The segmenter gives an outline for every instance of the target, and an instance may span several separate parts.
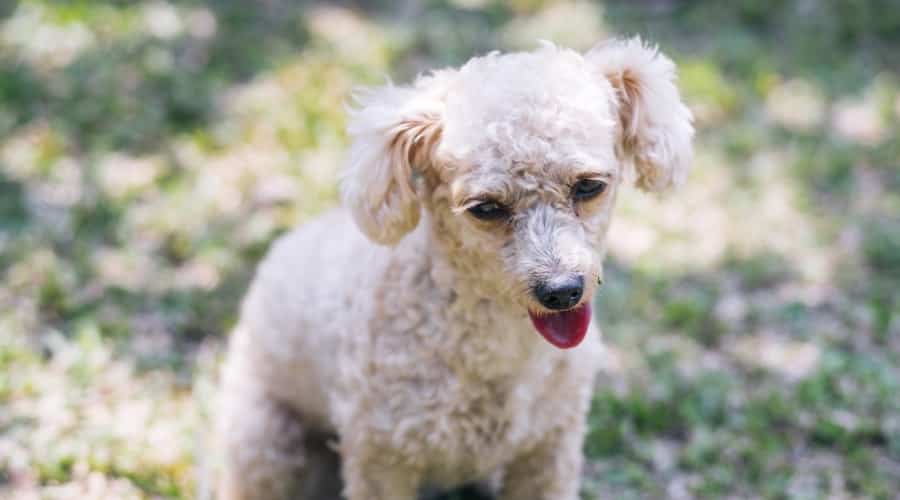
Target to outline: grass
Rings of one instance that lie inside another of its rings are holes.
[[[698,121],[697,160],[689,185],[663,200],[628,191],[619,199],[604,287],[595,308],[607,340],[608,359],[592,405],[583,498],[893,498],[900,489],[900,152],[900,15],[889,0],[855,2],[782,0],[723,2],[679,0],[566,4],[539,0],[455,0],[402,3],[359,0],[342,6],[274,0],[249,11],[240,0],[167,1],[25,0],[0,7],[0,494],[4,498],[208,498],[216,462],[207,440],[223,347],[251,272],[274,238],[336,203],[335,180],[345,142],[343,105],[353,85],[379,83],[387,73],[402,81],[427,68],[462,62],[474,54],[550,37],[583,49],[606,35],[638,33],[657,43],[679,63],[681,88]]]

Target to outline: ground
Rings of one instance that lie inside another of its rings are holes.
[[[529,48],[541,37],[583,49],[604,36],[638,33],[657,43],[680,64],[680,85],[698,119],[697,162],[687,188],[661,200],[629,189],[620,198],[606,280],[596,306],[610,352],[591,410],[583,498],[894,498],[900,488],[900,20],[893,0],[638,1],[584,2],[461,0],[364,1],[335,3],[260,0],[251,9],[242,0],[182,1],[24,0],[0,3],[0,495],[10,499],[210,498],[209,472],[217,466],[208,439],[224,342],[255,264],[276,236],[335,204],[335,177],[346,142],[343,105],[353,85],[406,80],[423,69],[458,63],[493,48]]]

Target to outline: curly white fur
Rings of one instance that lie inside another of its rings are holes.
[[[230,500],[308,498],[312,461],[308,437],[321,433],[337,435],[346,497],[351,500],[412,500],[427,488],[448,488],[468,482],[487,482],[503,500],[574,500],[577,496],[586,415],[601,344],[594,325],[580,347],[563,352],[540,338],[527,313],[548,314],[533,293],[535,285],[575,275],[586,278],[582,304],[591,302],[597,277],[601,274],[606,235],[618,186],[633,168],[640,187],[659,191],[683,181],[691,155],[692,120],[674,85],[674,65],[655,50],[633,40],[603,45],[584,55],[547,44],[532,52],[479,57],[457,70],[442,70],[404,87],[389,86],[359,94],[349,130],[353,141],[342,187],[347,211],[332,212],[277,241],[260,268],[243,306],[240,323],[234,332],[224,375],[224,404],[221,432],[226,446],[226,468],[219,495]],[[607,182],[606,192],[588,201],[573,200],[573,186],[584,177]],[[489,199],[508,211],[502,222],[473,218],[467,209]]]

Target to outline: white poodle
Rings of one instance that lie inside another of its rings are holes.
[[[224,376],[223,436],[226,466],[220,488],[221,498],[231,500],[321,498],[311,490],[315,436],[333,436],[340,460],[344,496],[350,500],[412,500],[425,493],[480,482],[503,500],[575,500],[578,496],[586,415],[601,354],[599,332],[591,323],[591,304],[600,276],[614,199],[625,179],[648,191],[660,191],[684,181],[692,155],[692,119],[675,86],[675,65],[655,49],[636,39],[604,43],[584,54],[547,44],[532,52],[489,55],[422,77],[410,86],[388,86],[361,93],[349,127],[352,143],[342,188],[346,210],[332,212],[280,239],[261,265],[233,334]]]

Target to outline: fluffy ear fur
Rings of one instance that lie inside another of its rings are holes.
[[[349,160],[342,179],[343,199],[361,230],[375,242],[388,245],[395,244],[419,223],[420,209],[413,180],[413,171],[429,168],[432,153],[440,139],[445,90],[450,73],[445,71],[426,77],[419,78],[413,86],[392,86],[363,90],[354,95],[357,109],[351,112],[348,130],[351,140]]]
[[[617,104],[620,126],[620,151],[633,162],[636,173],[636,185],[647,191],[663,191],[684,182],[693,157],[692,140],[694,133],[691,113],[681,100],[676,84],[676,66],[655,48],[644,44],[638,36],[628,40],[617,40],[598,45],[585,55],[586,59],[596,66],[604,77],[608,79],[618,94]]]

